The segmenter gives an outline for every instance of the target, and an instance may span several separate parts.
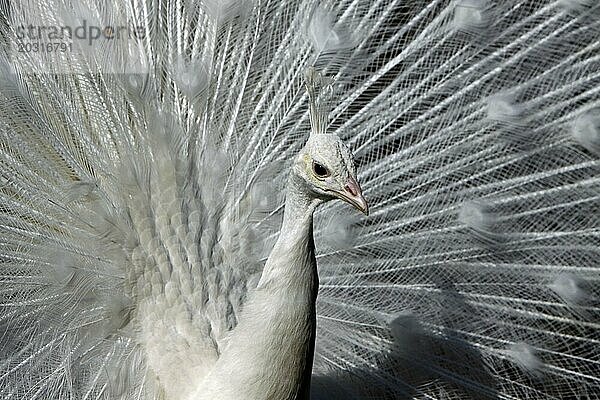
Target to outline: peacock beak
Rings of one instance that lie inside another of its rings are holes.
[[[344,187],[344,190],[339,193],[341,199],[347,202],[355,207],[366,215],[370,214],[369,213],[368,205],[363,195],[359,184],[353,178],[349,178],[349,179]]]

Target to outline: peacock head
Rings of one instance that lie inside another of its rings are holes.
[[[368,216],[368,205],[363,195],[359,184],[357,180],[355,163],[351,152],[338,136],[331,134],[312,134],[298,157],[295,167],[296,174],[303,178],[313,195],[325,201],[338,198],[347,202]]]
[[[329,91],[332,86],[332,80],[324,76],[313,67],[309,67],[305,73],[305,84],[308,96],[310,110],[311,134],[305,146],[299,155],[294,168],[296,174],[303,179],[314,196],[326,201],[338,198],[349,203],[368,216],[368,205],[362,193],[357,177],[354,159],[350,150],[337,135],[325,133],[328,117],[327,108],[322,101],[323,93]]]

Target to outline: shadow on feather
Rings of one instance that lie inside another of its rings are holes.
[[[389,351],[370,356],[367,363],[334,375],[320,376],[313,377],[313,398],[318,399],[352,399],[351,392],[358,399],[412,399],[433,392],[439,392],[441,397],[447,397],[451,394],[464,399],[500,399],[496,388],[497,384],[482,353],[460,332],[470,332],[477,323],[477,313],[462,294],[457,290],[451,276],[443,277],[434,277],[436,287],[440,294],[440,331],[434,331],[415,314],[408,312],[401,312],[392,317],[388,324]]]

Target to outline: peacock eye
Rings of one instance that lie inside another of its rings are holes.
[[[324,178],[330,175],[330,174],[327,168],[321,164],[317,163],[318,162],[313,162],[313,170],[315,175],[320,178]]]

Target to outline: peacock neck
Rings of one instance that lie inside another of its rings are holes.
[[[310,194],[303,179],[293,173],[288,180],[286,195],[286,202],[284,212],[284,217],[281,232],[286,233],[294,232],[296,228],[300,226],[306,229],[312,228],[313,214],[321,200]]]
[[[219,358],[214,368],[195,393],[192,400],[261,400],[278,399],[285,400],[307,400],[309,395],[316,331],[316,299],[318,288],[318,281],[312,229],[313,213],[320,201],[311,197],[301,178],[292,174],[288,184],[283,222],[279,238],[266,263],[258,286],[250,294],[227,346]]]
[[[321,201],[310,194],[303,179],[292,173],[288,181],[283,221],[278,239],[268,260],[283,259],[298,256],[314,256],[313,225],[313,213]],[[312,260],[291,260],[287,263],[267,261],[258,287],[276,278],[282,278],[282,274],[290,278],[305,278],[309,280],[304,283],[312,285],[316,275],[316,263]],[[298,268],[300,263],[307,268]],[[317,290],[317,286],[311,289]]]

